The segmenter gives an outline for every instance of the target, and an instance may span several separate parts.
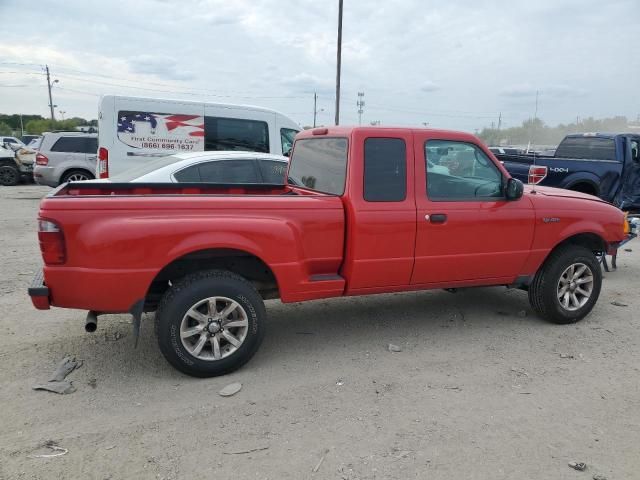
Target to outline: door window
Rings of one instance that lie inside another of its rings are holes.
[[[364,200],[371,202],[402,202],[406,197],[406,146],[404,140],[396,138],[367,138],[364,144]]]
[[[199,169],[200,177],[202,182],[220,183],[227,183],[231,184],[242,183],[259,183],[259,182],[254,160],[248,159],[246,160],[238,159],[227,160],[207,162],[199,164]]]
[[[640,163],[640,142],[637,140],[632,140],[631,143],[631,150],[632,160],[637,163]]]
[[[271,184],[283,184],[286,182],[287,162],[270,160],[260,160],[258,162],[262,174],[263,182]]]
[[[430,199],[436,201],[460,201],[479,200],[503,197],[503,186],[501,172],[480,148],[472,144],[464,142],[439,140],[430,140],[425,143],[425,152],[427,176],[427,194]]]

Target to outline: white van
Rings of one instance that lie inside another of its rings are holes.
[[[97,175],[101,178],[108,178],[150,159],[175,153],[218,150],[254,151],[282,155],[290,150],[295,136],[301,129],[293,120],[275,111],[259,107],[199,102],[105,95],[101,99],[99,109]]]

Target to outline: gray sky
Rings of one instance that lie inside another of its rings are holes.
[[[635,119],[640,112],[639,0],[526,0],[483,1],[479,0],[385,1],[345,0],[341,119],[343,124],[357,123],[357,91],[365,91],[364,123],[379,119],[383,124],[418,125],[426,121],[431,126],[471,131],[497,121],[501,111],[505,127],[514,126],[533,115],[536,89],[540,91],[539,116],[549,124],[575,121],[576,117],[625,115]],[[276,108],[303,125],[312,123],[314,90],[319,94],[319,123],[332,124],[334,114],[337,1],[215,0],[37,0],[0,0],[1,33],[0,38],[0,113],[48,113],[46,83],[40,64],[48,64],[57,83],[54,87],[54,103],[69,116],[96,118],[99,95],[107,93],[249,104]]]

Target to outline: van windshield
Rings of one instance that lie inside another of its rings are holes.
[[[181,160],[181,159],[176,156],[170,155],[172,156],[165,156],[144,162],[125,171],[110,177],[109,178],[110,181],[116,183],[125,183],[129,182],[163,167],[173,164]]]

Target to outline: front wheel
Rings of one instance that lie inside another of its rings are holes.
[[[538,272],[529,288],[529,300],[534,310],[542,317],[555,323],[564,324],[577,322],[591,312],[599,296],[602,282],[602,273],[598,262],[593,252],[582,246],[567,245],[552,253]]]
[[[156,333],[160,349],[167,360],[176,368],[186,374],[197,377],[209,377],[227,374],[243,366],[256,352],[264,336],[266,313],[263,300],[253,286],[242,277],[227,271],[213,270],[189,275],[171,287],[160,302],[156,316]]]

